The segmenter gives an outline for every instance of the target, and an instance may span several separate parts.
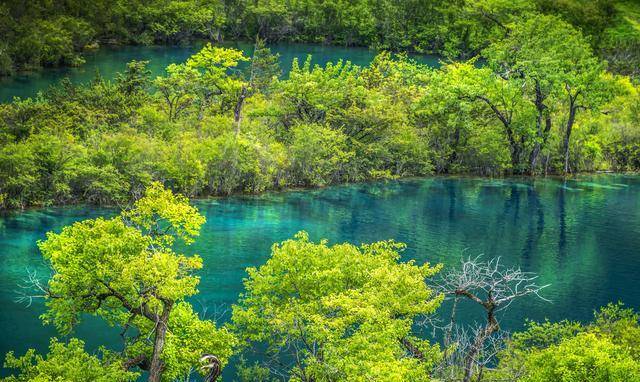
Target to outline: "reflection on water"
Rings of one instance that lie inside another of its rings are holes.
[[[503,322],[503,327],[510,330],[519,329],[524,318],[590,320],[594,309],[608,302],[621,300],[636,308],[640,307],[640,294],[636,290],[640,277],[640,176],[602,175],[563,181],[555,179],[515,179],[497,180],[440,177],[392,182],[349,185],[317,190],[200,201],[196,204],[208,218],[198,241],[187,251],[200,254],[204,260],[199,297],[193,301],[199,309],[206,306],[209,313],[234,302],[241,291],[246,266],[260,266],[267,258],[272,243],[289,238],[299,230],[305,229],[313,239],[328,238],[331,242],[348,241],[356,244],[384,239],[393,239],[408,244],[403,258],[453,266],[463,257],[483,254],[486,258],[500,256],[507,265],[516,265],[540,275],[539,284],[552,284],[544,293],[553,303],[529,299],[512,305]],[[0,355],[11,349],[21,353],[31,346],[45,348],[49,337],[55,335],[53,328],[42,326],[38,317],[44,309],[40,302],[29,308],[14,303],[15,290],[28,269],[34,269],[45,278],[48,273],[37,252],[36,241],[42,239],[46,231],[56,231],[76,220],[112,214],[114,210],[74,207],[30,211],[0,218],[0,325],[4,329],[0,345]],[[87,340],[90,346],[106,343],[116,346],[114,331],[90,319],[79,327],[77,335]]]

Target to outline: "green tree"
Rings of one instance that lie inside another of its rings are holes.
[[[600,337],[593,333],[581,333],[576,336],[546,349],[530,353],[525,362],[527,373],[521,380],[525,382],[540,382],[555,381],[580,382],[584,381],[603,382],[619,382],[640,380],[640,364],[630,356],[627,349],[614,343],[607,337]]]
[[[595,108],[600,105],[604,94],[600,80],[605,66],[593,55],[590,46],[579,30],[555,16],[538,15],[530,18],[523,22],[516,23],[507,37],[493,44],[484,51],[495,71],[503,77],[522,78],[529,81],[529,98],[536,108],[538,115],[536,122],[536,142],[530,157],[530,167],[533,172],[539,154],[546,143],[552,126],[548,102],[548,97],[555,96],[566,112],[566,125],[562,128],[563,134],[562,154],[564,158],[563,171],[569,173],[569,147],[571,135],[577,112],[582,109]]]
[[[147,89],[151,82],[150,78],[151,72],[147,67],[149,61],[138,61],[134,60],[126,64],[127,65],[124,73],[118,73],[116,77],[116,81],[121,91],[128,97],[141,94],[145,94]]]
[[[15,376],[10,376],[2,380],[6,382],[39,382],[62,381],[85,382],[120,382],[135,381],[139,374],[125,369],[121,359],[114,354],[103,349],[100,357],[88,354],[84,349],[84,343],[80,340],[71,338],[67,344],[59,342],[54,337],[50,344],[49,351],[45,357],[37,354],[32,348],[22,357],[16,358],[11,351],[6,355],[5,367],[18,370],[19,374]]]
[[[304,186],[322,186],[333,183],[339,180],[344,167],[353,154],[349,152],[346,143],[346,137],[340,132],[318,124],[300,124],[292,128],[292,140],[289,147],[292,176],[291,183],[299,183]]]
[[[38,243],[43,255],[54,272],[47,285],[40,288],[45,291],[47,311],[43,316],[44,322],[54,324],[62,334],[69,334],[84,314],[95,314],[111,324],[123,327],[124,350],[120,356],[126,368],[149,370],[149,382],[168,381],[188,375],[191,369],[198,366],[199,357],[204,354],[215,354],[224,366],[232,352],[235,341],[232,335],[224,329],[217,329],[212,321],[200,319],[184,299],[197,293],[198,277],[193,273],[203,265],[199,256],[188,256],[174,252],[172,248],[176,241],[191,244],[197,236],[204,219],[183,197],[177,196],[157,183],[150,186],[143,197],[134,203],[134,207],[111,219],[101,218],[79,222],[65,228],[60,234],[48,233],[46,240]]]
[[[542,323],[528,322],[526,331],[514,333],[506,343],[506,347],[499,355],[500,362],[494,370],[487,376],[490,381],[510,380],[531,382],[554,381],[631,381],[640,380],[640,343],[638,335],[640,331],[640,317],[632,310],[619,303],[605,306],[596,312],[594,321],[584,325],[576,322],[564,321],[554,323],[546,321]]]
[[[197,76],[192,79],[199,111],[198,116],[198,129],[206,111],[210,107],[213,101],[217,100],[220,114],[233,108],[235,109],[236,122],[239,122],[239,107],[246,96],[246,85],[237,68],[238,64],[248,60],[240,50],[215,47],[208,43],[204,48],[187,60],[185,66],[197,72]]]
[[[255,347],[265,346],[273,365],[286,365],[292,360],[292,367],[280,366],[279,371],[287,374],[293,381],[329,380],[344,381],[374,380],[383,381],[396,381],[400,380],[429,381],[429,370],[439,357],[438,347],[416,337],[412,329],[417,316],[433,312],[441,304],[442,296],[434,293],[425,283],[425,279],[434,275],[440,268],[399,261],[399,252],[405,246],[392,242],[380,242],[358,247],[348,244],[327,245],[326,240],[316,244],[310,241],[306,233],[300,232],[295,238],[273,246],[271,258],[262,267],[248,269],[249,276],[245,283],[246,292],[234,308],[232,320],[235,330]]]
[[[196,82],[200,74],[196,69],[182,64],[172,64],[167,67],[167,76],[163,77],[158,77],[154,80],[154,84],[166,106],[166,112],[170,121],[174,121],[194,102],[196,89]]]

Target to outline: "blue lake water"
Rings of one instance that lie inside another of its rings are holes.
[[[23,73],[10,77],[0,78],[0,102],[9,102],[15,97],[27,98],[35,96],[38,92],[56,84],[64,78],[68,78],[75,83],[85,83],[94,78],[97,72],[107,79],[114,79],[117,72],[122,72],[125,68],[127,63],[133,60],[146,60],[153,77],[164,75],[166,66],[170,64],[184,62],[201,48],[201,43],[189,46],[129,46],[113,48],[107,47],[85,53],[86,63],[76,68],[65,67],[57,68],[49,68],[29,73]],[[298,58],[301,63],[311,54],[313,64],[324,65],[328,62],[335,62],[341,59],[351,61],[354,65],[364,66],[368,65],[377,53],[367,48],[330,46],[314,44],[302,44],[285,43],[270,45],[272,52],[280,55],[280,63],[283,74],[287,74],[294,58]],[[249,43],[237,42],[222,43],[222,46],[243,50],[247,56],[251,56],[253,51],[253,45]],[[438,66],[438,57],[426,55],[412,55],[411,57],[422,63],[432,66]]]
[[[536,320],[553,319],[591,320],[594,309],[609,302],[619,300],[636,309],[640,307],[640,211],[640,176],[596,175],[565,181],[557,179],[496,179],[439,177],[379,183],[368,183],[333,187],[324,189],[196,201],[197,206],[207,219],[199,239],[187,252],[200,254],[204,259],[199,296],[191,300],[201,312],[205,306],[209,314],[223,313],[236,299],[241,290],[246,267],[260,265],[268,258],[272,243],[291,238],[298,230],[307,230],[314,241],[326,237],[332,242],[362,243],[391,238],[408,244],[402,258],[454,266],[461,258],[483,254],[485,258],[500,256],[504,263],[538,273],[542,284],[552,284],[543,294],[551,303],[529,298],[513,305],[503,318],[503,329],[520,330],[525,318]],[[114,214],[114,210],[89,207],[65,207],[33,210],[0,217],[0,326],[3,330],[0,346],[0,356],[13,349],[20,355],[30,347],[45,350],[50,337],[56,334],[53,327],[43,326],[38,317],[45,309],[39,300],[29,307],[15,302],[21,281],[30,269],[46,279],[48,273],[36,246],[36,241],[42,239],[47,231],[60,231],[62,227],[78,220]],[[117,348],[116,332],[89,318],[75,333],[93,347],[106,343]],[[466,322],[481,318],[471,310],[467,310]]]

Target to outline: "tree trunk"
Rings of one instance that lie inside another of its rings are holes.
[[[567,123],[563,146],[564,150],[564,174],[570,173],[569,159],[570,143],[570,139],[573,125],[575,121],[576,107],[573,99],[571,99],[569,117]]]
[[[476,362],[476,358],[482,349],[487,338],[499,329],[498,323],[494,315],[494,310],[495,308],[492,304],[488,309],[487,317],[488,323],[486,327],[477,335],[475,341],[474,341],[468,354],[466,355],[464,363],[464,373],[463,382],[471,382],[473,375],[473,369]]]
[[[534,104],[538,113],[536,124],[536,129],[537,139],[531,153],[529,162],[530,166],[530,174],[535,176],[535,168],[537,164],[539,155],[543,147],[546,143],[551,127],[551,117],[548,112],[545,114],[547,107],[544,103],[546,97],[542,92],[539,82],[536,80],[535,90],[536,92]],[[542,128],[542,123],[544,117],[545,124],[544,131]]]
[[[161,357],[165,342],[168,322],[173,303],[171,302],[163,302],[163,310],[161,315],[158,319],[156,323],[153,354],[149,370],[149,375],[148,382],[160,382],[164,367]]]
[[[241,92],[241,93],[236,104],[234,108],[234,120],[236,124],[236,128],[235,133],[236,137],[239,135],[240,131],[242,115],[242,110],[243,104],[247,95],[247,88],[243,85]]]
[[[498,109],[498,107],[491,102],[488,98],[481,96],[476,96],[476,98],[485,102],[492,110],[496,116],[502,123],[505,129],[505,132],[510,145],[511,160],[513,168],[515,169],[519,167],[522,148],[518,143],[513,130],[512,131],[511,123],[512,121],[511,114],[507,112],[504,113]]]

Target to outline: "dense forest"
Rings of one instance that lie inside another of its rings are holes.
[[[404,245],[390,240],[360,245],[313,242],[305,232],[273,246],[270,258],[258,268],[249,268],[242,295],[232,309],[231,319],[224,324],[198,314],[190,302],[197,293],[202,257],[185,252],[197,238],[205,218],[182,197],[154,182],[130,208],[124,209],[119,216],[79,221],[39,242],[39,250],[52,271],[50,280],[41,280],[32,275],[23,290],[22,302],[44,297],[47,309],[42,318],[45,324],[54,325],[64,340],[52,339],[46,356],[31,350],[19,357],[10,351],[4,365],[16,373],[2,380],[9,382],[45,381],[104,382],[136,381],[144,374],[149,381],[192,381],[199,373],[208,382],[217,381],[223,368],[232,363],[236,372],[233,380],[250,382],[373,381],[631,382],[640,380],[640,316],[621,304],[611,304],[597,311],[592,322],[529,322],[525,330],[508,336],[499,326],[506,310],[514,300],[544,299],[545,285],[536,285],[536,275],[502,265],[499,260],[467,259],[458,269],[399,260]],[[73,337],[75,327],[91,315],[118,328],[118,349],[85,350],[83,341]],[[458,322],[458,308],[471,304],[481,308],[475,311],[477,326],[467,328]],[[444,298],[455,301],[448,308],[443,305]],[[437,331],[436,339],[424,335]]]
[[[131,44],[178,43],[200,38],[212,40],[231,39],[254,39],[256,35],[269,41],[296,41],[365,46],[394,51],[411,51],[436,53],[448,58],[467,59],[480,54],[487,44],[508,34],[511,24],[536,13],[558,16],[580,31],[586,37],[597,56],[608,61],[612,70],[617,73],[637,75],[640,61],[640,7],[634,0],[487,0],[473,1],[419,0],[295,1],[261,0],[180,0],[126,1],[95,0],[88,6],[82,1],[53,1],[43,0],[25,1],[4,0],[0,5],[0,64],[0,74],[9,74],[14,71],[54,65],[78,65],[82,63],[82,51],[103,44]]]
[[[258,39],[252,58],[235,49],[207,45],[185,62],[169,65],[164,76],[151,78],[144,62],[132,62],[111,82],[97,75],[91,83],[78,85],[66,81],[34,97],[0,105],[0,205],[6,209],[67,203],[122,204],[138,197],[152,181],[160,181],[166,186],[189,197],[261,192],[272,189],[325,186],[330,184],[433,174],[531,175],[562,174],[601,170],[634,171],[640,167],[640,98],[638,86],[627,76],[611,74],[580,31],[556,16],[536,14],[509,26],[510,33],[485,47],[480,58],[447,63],[436,69],[421,65],[401,54],[380,53],[367,68],[341,61],[321,67],[294,60],[289,76],[281,76],[277,57]]]

